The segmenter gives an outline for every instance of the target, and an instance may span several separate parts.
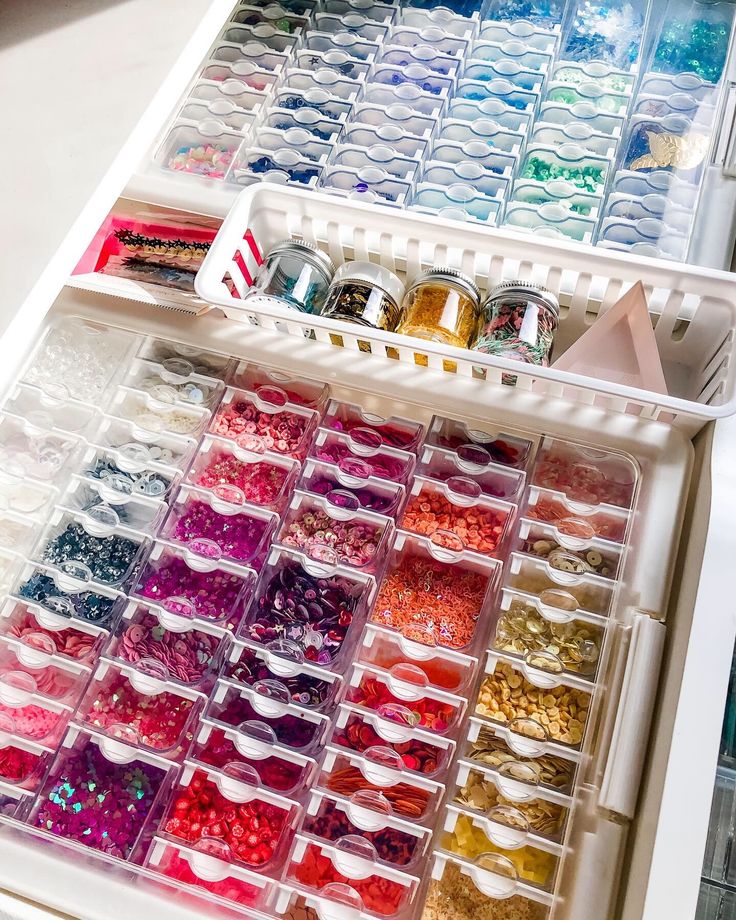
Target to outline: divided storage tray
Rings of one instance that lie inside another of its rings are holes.
[[[121,346],[90,424],[70,453],[51,506],[32,520],[32,549],[10,548],[10,588],[0,618],[0,824],[56,841],[66,855],[159,880],[207,911],[293,917],[306,905],[322,920],[340,916],[432,918],[462,889],[495,917],[516,906],[533,919],[564,905],[576,868],[584,819],[607,820],[583,803],[583,784],[600,789],[599,771],[609,755],[604,728],[617,711],[623,658],[635,618],[634,604],[637,559],[646,558],[646,536],[661,518],[674,538],[657,559],[667,583],[687,462],[665,470],[652,443],[636,454],[491,422],[433,416],[432,409],[381,396],[379,407],[359,388],[294,378],[266,366],[210,361],[213,384],[196,428],[185,436],[168,432],[192,411],[178,404],[158,432],[131,424],[100,465],[101,437],[123,424],[120,392],[134,395],[135,354],[186,353],[189,348],[71,316],[55,318],[26,368],[45,355],[44,387],[54,378],[86,393],[76,345]],[[402,488],[376,474],[314,480],[330,467],[317,458],[327,437],[342,443],[367,426],[402,472]],[[469,504],[432,471],[483,442],[488,462],[477,471],[480,486],[501,488],[504,498],[485,496]],[[125,473],[159,484],[144,530],[136,530]],[[255,433],[231,425],[278,380],[281,390],[316,406],[288,402],[254,415]],[[597,513],[620,523],[614,540],[574,538]],[[547,490],[571,506],[566,519],[548,520],[537,493]],[[63,506],[82,483],[105,485],[74,513]],[[453,508],[450,530],[425,526],[439,500]],[[359,510],[367,487],[391,499],[378,510]],[[652,593],[648,606],[663,610],[666,588]],[[670,506],[653,499],[661,473]],[[625,758],[614,766],[636,784]],[[182,440],[182,452],[168,450],[171,436]]]

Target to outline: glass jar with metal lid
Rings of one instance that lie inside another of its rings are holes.
[[[346,263],[340,267],[336,273],[325,304],[322,310],[322,316],[358,323],[362,325],[385,331],[394,331],[399,317],[399,306],[404,293],[404,285],[399,278],[386,268],[369,262],[355,261]]]
[[[434,267],[424,271],[413,281],[402,303],[401,317],[397,332],[407,335],[460,347],[468,347],[476,335],[480,308],[480,291],[472,279],[457,270],[443,267]]]
[[[306,313],[319,313],[325,301],[336,268],[329,256],[314,245],[302,239],[290,239],[279,242],[269,250],[257,273],[252,291],[247,297],[253,305],[276,305],[287,306]]]
[[[491,290],[482,308],[481,329],[472,349],[486,354],[540,366],[549,366],[554,337],[559,321],[559,303],[554,294],[543,287],[532,282],[510,281],[498,285]]]

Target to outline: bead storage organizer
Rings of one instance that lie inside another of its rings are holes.
[[[685,260],[698,251],[691,243],[701,189],[724,182],[717,167],[728,160],[726,134],[718,129],[717,111],[726,114],[733,25],[732,5],[674,0],[643,0],[603,4],[569,0],[548,9],[527,4],[471,3],[465,8],[418,8],[403,2],[352,5],[338,12],[325,2],[297,12],[266,0],[261,4],[236,6],[191,81],[143,167],[142,180],[151,185],[164,178],[174,198],[205,201],[204,194],[215,195],[227,210],[238,187],[263,180],[425,213],[667,259]],[[679,195],[672,182],[683,185],[689,199],[673,231],[669,212]],[[536,184],[539,209],[522,207],[528,182]],[[592,209],[569,198],[580,193],[594,196]],[[579,152],[573,157],[557,155],[569,145]]]
[[[536,765],[555,757],[570,765],[579,783],[603,752],[595,748],[605,709],[616,704],[615,661],[628,636],[636,566],[647,559],[620,551],[616,574],[581,572],[585,586],[602,580],[613,598],[599,629],[599,668],[583,676],[568,666],[560,673],[549,646],[557,635],[566,637],[560,662],[589,649],[579,631],[595,614],[543,602],[535,615],[545,629],[535,648],[487,651],[499,631],[505,589],[535,599],[537,564],[548,574],[579,575],[553,566],[548,554],[525,552],[530,533],[519,526],[544,526],[526,513],[534,490],[548,490],[569,500],[581,521],[600,508],[639,521],[654,488],[677,488],[667,475],[660,483],[650,474],[657,464],[645,451],[639,463],[610,448],[586,449],[557,434],[552,438],[466,417],[446,419],[401,398],[375,398],[345,384],[310,389],[282,364],[261,368],[249,353],[247,402],[278,381],[288,396],[311,392],[314,410],[286,400],[274,408],[297,426],[298,460],[272,451],[275,441],[252,431],[227,439],[216,430],[247,370],[227,360],[206,419],[210,430],[189,440],[165,493],[152,501],[164,511],[141,537],[134,563],[108,587],[82,576],[79,547],[71,546],[66,561],[26,562],[0,620],[5,641],[72,658],[82,643],[87,689],[78,707],[64,712],[57,729],[62,751],[23,736],[50,755],[38,794],[13,786],[18,818],[76,851],[80,843],[113,857],[106,867],[123,862],[139,877],[153,878],[236,913],[250,909],[278,916],[301,898],[324,918],[348,904],[368,916],[423,916],[427,887],[445,853],[450,812],[439,803],[451,793],[458,764],[472,761],[474,726],[496,732],[507,750],[526,749],[531,773],[515,772],[515,786],[501,784],[484,831],[489,852],[518,833],[519,812],[529,824],[551,802],[569,812],[549,854],[545,837],[531,826],[522,849],[503,851],[492,877],[508,882],[501,856],[516,867],[523,849],[555,856],[555,881],[546,891],[528,884],[528,867],[519,868],[518,894],[543,907],[552,903],[574,869],[575,812],[580,787],[571,782],[559,799],[536,782]],[[240,494],[235,513],[278,518],[260,575],[238,562],[186,551],[170,535],[192,495],[212,495],[199,480],[214,451],[262,463],[261,477],[283,470],[274,501],[261,505]],[[350,490],[372,486],[400,499],[388,514],[342,508],[382,528],[388,551],[375,553],[372,569],[312,557],[285,542],[291,512],[325,505],[325,492],[309,490],[314,476],[330,465],[341,478],[330,494],[358,500]],[[491,659],[565,706],[568,685],[591,702],[585,722],[596,726],[572,745],[532,712],[503,722],[480,709]],[[74,783],[83,763],[102,776],[136,776],[145,806],[128,828],[116,828],[114,846],[85,831],[84,819],[67,814],[62,783]],[[449,628],[457,598],[441,594],[434,630],[423,602],[406,609],[386,587],[406,563],[417,559],[449,588],[468,587],[467,619],[462,636]],[[456,515],[468,514],[467,526],[435,539],[401,531],[407,510],[426,485],[453,498],[457,478],[476,483],[481,495],[456,505]],[[503,515],[492,560],[473,549],[479,504]],[[73,596],[94,594],[110,603],[97,623],[63,593],[64,585]],[[87,469],[97,432],[118,422],[102,413],[75,455]],[[56,500],[85,482],[71,463]],[[458,829],[482,816],[457,801]],[[268,839],[260,834],[259,809],[274,808]],[[621,539],[639,540],[642,525],[624,524]],[[526,810],[504,804],[516,793],[534,801]],[[514,560],[522,558],[527,585],[514,583]],[[43,518],[36,525],[41,553],[48,542]],[[106,540],[125,532],[104,517]],[[144,341],[132,337],[124,370]],[[57,325],[71,331],[80,320],[64,317]],[[340,446],[340,456],[319,456],[330,445]],[[20,699],[27,706],[42,703],[38,693]],[[407,483],[402,489],[383,477],[392,473]],[[392,461],[388,467],[374,468],[376,454]],[[504,910],[492,889],[489,910]],[[167,343],[146,339],[146,347],[164,350]],[[448,461],[462,476],[444,476]],[[453,849],[453,858],[465,866],[468,857]],[[145,460],[158,440],[148,437]],[[106,412],[122,406],[113,396]],[[529,639],[517,629],[514,642]]]

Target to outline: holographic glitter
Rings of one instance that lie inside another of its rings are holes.
[[[89,847],[123,859],[129,858],[152,807],[159,788],[165,777],[165,771],[136,759],[126,764],[115,764],[107,760],[96,745],[89,743],[84,747],[70,751],[55,767],[40,798],[40,803],[32,823],[55,835],[75,840]]]

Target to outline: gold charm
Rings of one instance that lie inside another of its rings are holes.
[[[630,165],[631,170],[672,166],[676,169],[691,169],[702,163],[706,155],[710,138],[708,134],[692,133],[681,136],[668,133],[659,133],[646,131],[650,152],[634,160]]]

